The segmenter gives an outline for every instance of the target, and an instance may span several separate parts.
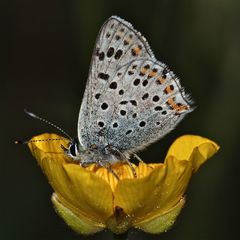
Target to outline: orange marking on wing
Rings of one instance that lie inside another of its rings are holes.
[[[133,50],[137,56],[141,53],[141,49],[139,47],[135,47]]]
[[[160,84],[163,84],[165,81],[165,79],[161,77],[158,77],[157,80]]]
[[[174,98],[169,98],[166,103],[172,107],[172,108],[178,112],[185,110],[187,110],[190,108],[186,105],[184,105],[180,103],[176,103],[173,99]]]
[[[145,75],[147,71],[147,69],[145,68],[141,68],[140,72]]]
[[[148,76],[151,77],[153,77],[157,75],[157,72],[153,71],[151,71]]]
[[[122,37],[124,34],[122,31],[118,31],[117,34]]]
[[[173,85],[168,85],[164,90],[165,93],[167,94],[171,93],[174,89]]]
[[[177,104],[177,109],[176,109],[178,112],[184,110],[189,110],[189,106],[180,104],[181,105]]]
[[[126,38],[124,41],[124,45],[129,45],[130,44],[132,40],[130,38]]]
[[[176,103],[174,102],[173,98],[169,98],[167,101],[167,104],[173,107]]]

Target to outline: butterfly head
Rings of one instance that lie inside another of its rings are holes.
[[[98,162],[98,160],[97,160],[101,154],[99,152],[97,146],[93,144],[90,148],[86,149],[80,144],[77,138],[72,138],[67,148],[65,148],[62,144],[61,146],[67,156],[71,158],[72,161],[77,162],[84,166],[89,164]]]
[[[69,154],[73,157],[76,157],[78,152],[78,142],[76,138],[74,139],[70,142],[70,144],[68,150],[69,150]]]
[[[77,161],[81,161],[81,152],[79,142],[77,138],[72,138],[67,148],[62,145],[61,146],[67,156],[71,158],[72,160]]]

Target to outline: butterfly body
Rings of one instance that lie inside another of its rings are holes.
[[[103,148],[100,148],[93,144],[90,148],[84,149],[74,140],[70,144],[68,148],[66,148],[62,146],[66,154],[67,155],[74,161],[78,162],[82,165],[85,166],[89,164],[96,163],[104,166],[114,164],[120,161],[128,161],[130,157],[130,156],[127,152],[125,153],[114,147],[115,146],[108,145]]]
[[[181,120],[186,114],[192,111],[189,98],[185,93],[177,77],[170,71],[166,65],[158,61],[153,54],[145,38],[137,31],[133,28],[131,24],[116,16],[112,16],[103,25],[98,36],[93,54],[86,88],[80,110],[78,122],[78,139],[79,143],[73,142],[69,146],[76,148],[75,157],[68,148],[68,155],[82,163],[103,163],[112,164],[119,161],[128,161],[131,155],[159,139],[172,130]]]

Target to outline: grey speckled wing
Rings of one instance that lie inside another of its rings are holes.
[[[80,143],[84,148],[88,148],[93,144],[101,149],[108,145],[112,146],[123,152],[125,151],[134,152],[161,138],[175,127],[186,114],[191,111],[190,105],[190,101],[184,92],[177,77],[168,69],[166,65],[156,60],[147,42],[143,36],[133,28],[131,24],[114,15],[105,22],[100,31],[94,50],[87,84],[79,115],[78,126],[78,136]]]

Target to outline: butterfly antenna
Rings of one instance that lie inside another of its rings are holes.
[[[24,108],[24,112],[31,117],[39,120],[46,123],[47,124],[57,129],[61,132],[71,140],[72,140],[72,137],[63,130],[63,129],[49,121],[41,117],[40,117],[33,113],[28,111],[25,109]]]
[[[50,138],[48,139],[42,139],[28,140],[25,141],[21,140],[15,140],[14,143],[17,144],[25,144],[39,142],[53,141],[60,140],[61,140],[62,142],[63,138]]]

